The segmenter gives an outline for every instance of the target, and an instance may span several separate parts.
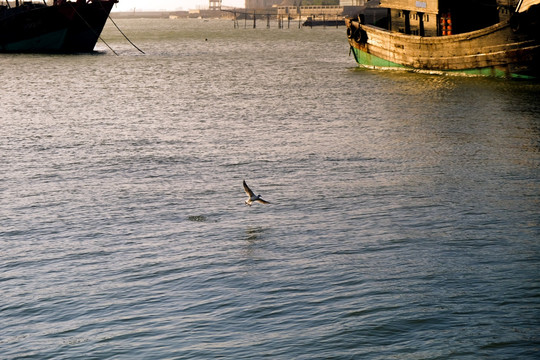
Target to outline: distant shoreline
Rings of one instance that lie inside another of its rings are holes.
[[[178,17],[189,18],[189,11],[133,11],[125,12],[127,11],[115,12],[114,11],[110,13],[112,18],[118,18],[116,19],[123,18],[170,18],[171,16]]]
[[[118,19],[131,18],[164,18],[162,19],[171,18],[231,18],[231,13],[227,12],[211,10],[191,10],[189,11],[131,11],[111,12],[111,17]]]

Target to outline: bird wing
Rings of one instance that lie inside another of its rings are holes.
[[[260,198],[255,201],[257,201],[263,204],[270,204],[270,202],[266,201],[261,198]]]
[[[250,188],[248,186],[245,181],[244,179],[243,184],[243,186],[246,193],[250,198],[254,196],[254,194]]]

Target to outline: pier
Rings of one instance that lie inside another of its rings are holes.
[[[248,23],[252,24],[252,28],[257,28],[257,20],[262,21],[266,21],[266,27],[270,29],[271,20],[276,20],[278,29],[291,28],[291,23],[297,24],[298,28],[305,26],[313,27],[314,26],[332,26],[337,27],[345,25],[343,8],[338,6],[310,6],[310,12],[303,12],[298,10],[303,7],[295,7],[295,11],[291,11],[286,7],[278,7],[275,11],[263,10],[253,10],[233,8],[221,8],[221,12],[228,13],[228,17],[232,17],[234,29],[243,27],[239,24],[243,21],[244,25],[243,28],[248,28]],[[325,11],[329,8],[333,11]]]

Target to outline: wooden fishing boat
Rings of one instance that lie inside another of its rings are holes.
[[[422,1],[404,0],[380,0],[379,8],[387,8],[387,17],[376,24],[367,24],[362,13],[355,19],[346,19],[348,39],[351,51],[360,67],[381,69],[404,70],[433,73],[512,78],[539,78],[540,50],[540,0],[522,0],[515,4],[502,6],[501,2],[509,3],[509,0],[483,0],[474,4],[475,0],[462,1],[458,0],[426,0]]]

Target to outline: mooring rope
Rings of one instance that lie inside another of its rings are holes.
[[[122,31],[117,25],[111,17],[110,14],[108,17],[117,29],[124,37],[128,42],[140,52],[143,54],[145,54],[145,52],[143,51],[132,42]]]
[[[119,56],[119,54],[104,40],[101,36],[100,34],[98,37],[116,56]]]

